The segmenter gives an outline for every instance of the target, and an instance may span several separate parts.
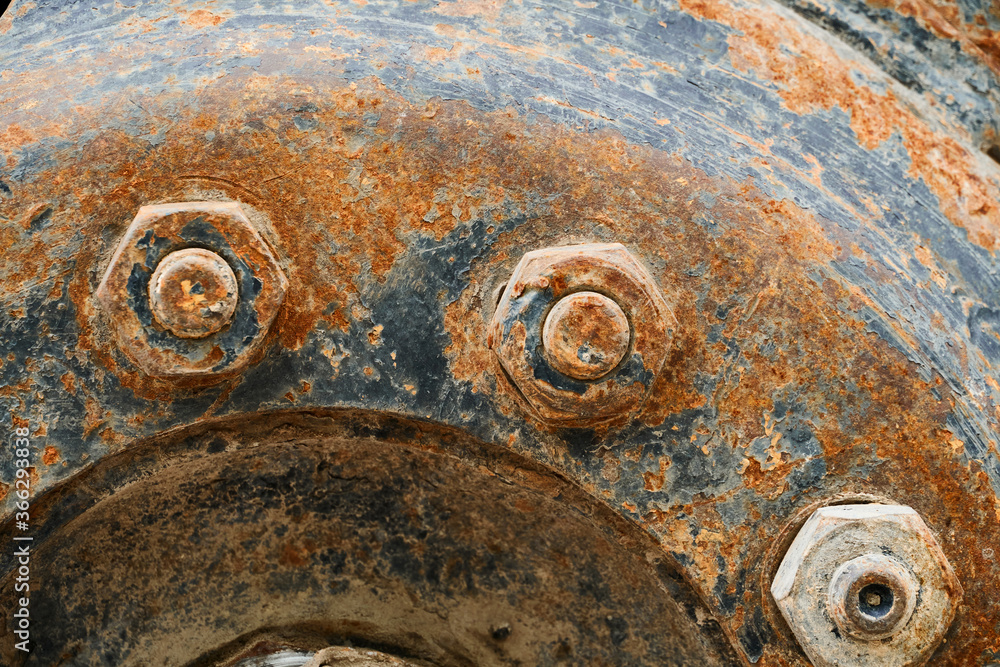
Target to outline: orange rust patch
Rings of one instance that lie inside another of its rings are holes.
[[[745,466],[741,473],[744,478],[744,482],[747,487],[754,490],[760,495],[769,500],[773,500],[789,489],[787,475],[791,466],[784,460],[775,466],[763,471],[760,462],[755,459],[749,459],[745,461]]]
[[[35,2],[20,2],[12,7],[8,7],[6,11],[0,17],[0,34],[5,34],[12,26],[14,18],[21,18],[30,10],[37,6]]]
[[[37,139],[31,133],[17,124],[12,124],[7,126],[3,132],[0,132],[0,146],[3,146],[3,150],[5,154],[9,155],[22,146],[32,143]]]
[[[663,457],[659,458],[659,471],[655,473],[650,471],[644,472],[642,475],[644,482],[644,486],[648,491],[655,492],[660,490],[664,486],[666,469],[670,464],[669,458]]]
[[[415,45],[414,49],[421,60],[429,62],[440,62],[457,58],[461,54],[461,50],[456,47],[449,48],[437,47],[432,47],[421,45]]]
[[[918,244],[915,248],[915,256],[919,262],[927,268],[931,274],[931,279],[940,289],[944,290],[948,282],[948,275],[940,267],[934,259],[931,251],[927,248]]]
[[[37,7],[36,3],[32,1],[26,2],[19,2],[14,9],[13,14],[15,18],[21,18],[31,10]]]
[[[714,506],[704,502],[704,498],[698,498],[696,502],[676,508],[680,512],[684,512],[696,518],[695,522],[700,528],[698,534],[694,535],[688,522],[674,520],[671,514],[658,510],[652,510],[642,518],[648,526],[652,527],[666,548],[677,553],[684,553],[692,557],[697,563],[697,572],[707,582],[716,582],[721,574],[719,555],[726,554],[734,561],[738,551],[733,545],[730,532],[725,526]]]
[[[105,421],[105,416],[99,403],[89,396],[85,402],[85,412],[83,432],[83,437],[87,438],[99,427],[103,425]]]
[[[186,25],[197,28],[203,28],[212,26],[216,26],[225,21],[223,17],[205,10],[198,9],[192,12],[181,22]]]
[[[46,446],[42,458],[43,463],[47,466],[51,466],[60,460],[60,455],[58,450],[53,446]]]
[[[75,376],[71,373],[67,372],[60,376],[60,380],[66,392],[71,395],[75,395],[76,391]]]

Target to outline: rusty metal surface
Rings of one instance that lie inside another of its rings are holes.
[[[264,412],[342,407],[395,413],[452,427],[563,475],[657,541],[721,624],[744,662],[765,665],[807,664],[767,592],[790,521],[834,497],[864,494],[915,508],[932,529],[966,594],[933,664],[986,664],[1000,658],[1000,566],[998,418],[1000,189],[997,164],[981,151],[995,139],[997,80],[988,48],[997,19],[989,7],[951,34],[902,5],[688,0],[662,3],[304,2],[292,6],[232,1],[200,4],[18,3],[0,21],[0,301],[0,401],[6,422],[32,429],[34,490],[38,494],[158,433],[212,419]],[[625,424],[571,430],[537,420],[511,395],[485,341],[498,294],[524,252],[571,243],[621,243],[648,268],[678,320],[668,356],[640,411]],[[208,388],[179,387],[144,373],[115,343],[93,296],[123,234],[142,205],[203,200],[239,201],[288,276],[288,294],[257,361],[239,375]],[[9,448],[0,460],[6,512],[14,506]]]

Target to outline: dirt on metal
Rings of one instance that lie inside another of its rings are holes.
[[[39,448],[31,484],[40,492],[59,493],[73,476],[158,434],[224,418],[344,407],[445,425],[531,462],[647,533],[749,665],[805,665],[806,658],[767,594],[773,551],[802,511],[849,495],[908,505],[929,525],[966,593],[933,664],[988,664],[1000,657],[1000,512],[997,438],[1000,306],[993,262],[1000,243],[1000,181],[973,128],[946,100],[957,90],[930,87],[917,95],[792,11],[761,3],[682,0],[678,8],[579,3],[529,13],[510,3],[311,4],[263,17],[229,7],[118,6],[103,2],[78,22],[107,21],[109,49],[68,52],[31,36],[32,3],[20,3],[0,20],[0,38],[25,47],[0,59],[0,306],[0,401],[11,423],[30,428]],[[150,375],[120,350],[94,295],[121,239],[142,206],[197,201],[238,202],[289,280],[287,297],[244,371],[209,387],[187,387]],[[644,265],[673,313],[665,359],[625,419],[593,424],[552,423],[529,411],[487,344],[489,327],[515,265],[529,251],[574,243],[620,243]],[[283,568],[315,557],[300,543],[284,554]],[[0,474],[0,498],[9,512],[12,480]],[[988,26],[969,43],[991,54]]]

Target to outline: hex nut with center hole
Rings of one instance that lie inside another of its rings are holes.
[[[841,565],[834,574],[830,585],[828,602],[832,618],[842,632],[864,640],[873,641],[890,637],[905,626],[915,608],[919,586],[905,565],[893,558],[880,553],[860,556]]]
[[[542,420],[565,426],[580,427],[627,417],[641,406],[666,358],[675,320],[657,284],[646,268],[620,243],[575,245],[541,249],[527,253],[520,261],[509,280],[490,323],[487,341],[515,393]]]
[[[796,535],[780,565],[770,588],[778,607],[802,647],[816,667],[859,667],[867,665],[906,667],[924,664],[941,642],[956,613],[963,592],[951,566],[929,528],[912,508],[900,505],[862,504],[824,507],[813,513]]]

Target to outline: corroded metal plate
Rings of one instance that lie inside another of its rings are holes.
[[[3,423],[30,431],[30,465],[18,468],[12,448],[0,450],[0,480],[5,536],[15,533],[15,468],[29,471],[37,547],[44,550],[42,526],[77,511],[55,501],[76,476],[161,434],[210,422],[290,410],[355,409],[433,422],[543,467],[649,536],[706,605],[746,665],[805,665],[807,659],[766,591],[797,521],[833,499],[864,497],[914,508],[933,532],[966,594],[932,664],[989,664],[1000,659],[1000,452],[1000,341],[1000,169],[997,165],[998,71],[995,10],[979,3],[714,0],[523,3],[450,1],[136,3],[99,0],[91,3],[16,3],[0,20],[0,409]],[[573,243],[620,243],[646,267],[677,319],[666,360],[641,407],[623,423],[569,428],[527,416],[486,343],[499,293],[526,252]],[[94,295],[123,235],[142,206],[195,201],[239,202],[288,278],[288,294],[252,364],[211,387],[187,387],[148,374],[120,347]],[[209,511],[177,517],[215,530]],[[141,634],[119,627],[121,645],[139,646]],[[0,551],[3,573],[13,569],[12,550]]]

